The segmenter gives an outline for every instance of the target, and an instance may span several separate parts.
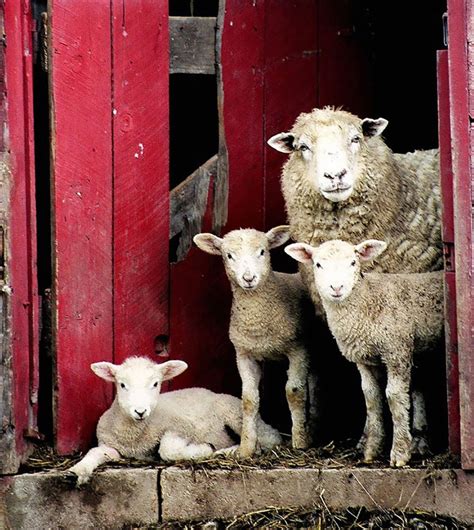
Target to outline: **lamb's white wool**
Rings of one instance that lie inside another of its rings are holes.
[[[202,388],[191,388],[160,394],[162,382],[177,376],[188,367],[184,361],[173,361],[157,364],[144,357],[131,357],[119,366],[105,361],[91,364],[92,369],[99,377],[116,384],[116,396],[112,405],[100,418],[97,428],[98,447],[91,449],[80,462],[69,470],[77,476],[77,485],[87,482],[96,468],[103,463],[123,457],[131,457],[143,459],[153,457],[158,445],[160,457],[166,461],[201,459],[226,450],[230,451],[235,447],[232,432],[239,437],[242,426],[241,402],[238,398],[225,394],[218,394]],[[263,449],[269,449],[282,441],[278,432],[257,417],[258,440]]]
[[[365,431],[365,459],[370,462],[379,455],[383,444],[382,395],[377,374],[379,364],[385,366],[387,371],[387,386],[385,390],[393,420],[394,434],[391,455],[391,465],[403,466],[410,460],[412,447],[412,434],[409,427],[411,370],[413,363],[413,356],[428,352],[439,344],[443,331],[443,306],[444,296],[442,272],[405,274],[361,273],[361,263],[377,258],[387,247],[384,241],[368,240],[356,245],[338,240],[330,240],[316,248],[304,243],[297,243],[286,247],[285,251],[296,260],[311,265],[330,329],[343,355],[349,360],[356,363],[361,376],[362,389],[366,400],[367,416]],[[423,398],[420,392],[414,391],[414,401],[413,432],[426,429]],[[427,449],[423,436],[417,441],[418,449]]]
[[[288,226],[278,226],[266,233],[251,229],[243,229],[230,232],[222,239],[212,234],[198,234],[193,238],[197,246],[208,253],[222,256],[233,294],[233,299],[229,334],[236,350],[238,368],[242,381],[243,425],[240,453],[243,457],[252,455],[257,450],[256,421],[260,403],[259,386],[261,375],[260,361],[287,357],[289,361],[288,377],[286,392],[292,420],[292,443],[295,448],[306,448],[309,443],[309,433],[312,429],[316,413],[313,391],[309,396],[310,410],[307,423],[305,411],[308,394],[307,385],[314,391],[315,384],[314,377],[309,368],[308,342],[311,336],[310,326],[311,302],[298,274],[286,274],[274,272],[271,268],[270,249],[285,243],[289,237]]]

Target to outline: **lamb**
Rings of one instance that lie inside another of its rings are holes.
[[[100,418],[97,427],[98,446],[91,449],[83,459],[69,469],[79,486],[89,481],[94,470],[103,463],[120,459],[120,457],[145,459],[153,456],[159,444],[159,456],[166,461],[197,460],[221,453],[232,452],[237,449],[232,434],[240,435],[242,423],[241,403],[238,398],[225,394],[218,394],[203,388],[190,388],[160,394],[162,382],[172,379],[187,369],[186,362],[176,360],[157,364],[145,357],[130,357],[120,365],[104,362],[92,363],[91,368],[99,377],[116,384],[116,397],[111,406]],[[281,435],[257,416],[258,439],[263,449],[270,449],[281,442]]]
[[[309,369],[308,343],[311,335],[308,317],[313,317],[312,303],[299,275],[275,272],[271,269],[270,250],[285,243],[289,237],[289,226],[276,226],[266,233],[251,229],[232,230],[223,239],[209,233],[196,234],[194,241],[201,250],[222,257],[233,295],[229,334],[236,351],[237,364],[242,383],[243,427],[239,452],[241,457],[250,457],[258,449],[256,428],[260,401],[259,387],[262,372],[258,361],[279,359],[287,356],[289,363],[286,393],[292,421],[292,444],[294,448],[307,448],[310,442],[310,435],[316,415],[316,407],[314,399],[316,381]],[[309,417],[306,423],[306,406],[309,391]]]
[[[358,365],[367,410],[366,435],[364,457],[366,462],[370,462],[380,454],[384,439],[382,415],[382,396],[377,374],[380,364],[387,370],[387,385],[385,391],[391,413],[394,433],[390,457],[391,465],[397,467],[405,466],[411,458],[412,440],[409,423],[410,413],[410,392],[411,374],[414,357],[431,350],[441,339],[443,331],[443,275],[441,271],[436,272],[405,274],[361,273],[361,264],[377,258],[387,246],[384,241],[368,240],[356,245],[338,240],[330,240],[316,248],[305,243],[295,243],[285,248],[286,252],[296,260],[312,266],[316,286],[320,295],[330,329],[343,356]],[[414,412],[413,423],[414,430],[423,428],[424,419]]]
[[[366,269],[382,272],[426,272],[442,269],[441,215],[439,172],[439,155],[437,150],[419,151],[402,155],[392,153],[380,136],[389,122],[384,119],[361,119],[348,112],[327,107],[299,115],[290,132],[277,134],[268,140],[269,145],[279,151],[291,154],[282,171],[282,188],[293,240],[313,245],[317,245],[332,239],[343,239],[354,244],[363,239],[381,239],[389,244],[388,250],[380,259],[367,264]],[[310,266],[302,265],[300,271],[304,282],[310,290],[318,314],[322,314],[322,308]]]

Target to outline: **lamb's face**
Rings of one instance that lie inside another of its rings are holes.
[[[386,242],[375,240],[369,240],[355,246],[346,242],[338,240],[330,240],[316,248],[303,243],[296,243],[285,248],[286,252],[295,259],[303,263],[312,263],[314,274],[315,284],[322,299],[333,303],[341,303],[350,296],[354,288],[361,278],[361,262],[372,260],[383,252],[386,247]]]
[[[384,129],[388,122],[383,119],[374,120],[368,119],[362,120],[348,113],[326,109],[303,115],[297,121],[293,130],[289,133],[281,133],[271,138],[267,143],[279,151],[293,153],[292,157],[298,157],[304,168],[305,177],[312,187],[328,200],[334,202],[340,202],[349,199],[353,193],[361,172],[360,167],[362,162],[361,151],[365,142],[371,137],[379,135]]]
[[[264,284],[271,270],[270,249],[278,246],[289,240],[289,226],[282,225],[272,229],[265,233],[252,229],[242,229],[229,232],[223,239],[211,234],[206,233],[195,235],[194,240],[197,246],[208,253],[222,256],[226,272],[229,279],[233,284],[248,292],[256,290],[259,286]]]
[[[120,365],[104,362],[95,363],[91,365],[92,370],[103,379],[115,382],[117,400],[121,410],[127,416],[136,421],[144,421],[155,410],[163,381],[173,378],[187,369],[187,364],[182,361],[170,361],[160,364],[155,363],[144,357],[131,357]]]

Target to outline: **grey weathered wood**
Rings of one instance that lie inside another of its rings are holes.
[[[218,127],[219,133],[218,161],[217,168],[217,175],[214,184],[213,209],[213,215],[212,224],[214,233],[219,234],[227,222],[228,214],[228,197],[229,193],[228,170],[228,153],[225,136],[224,117],[223,107],[224,103],[224,90],[222,78],[221,50],[222,42],[222,35],[224,27],[225,8],[226,0],[220,0],[216,29],[216,50],[217,96],[219,123]]]
[[[169,17],[170,46],[170,73],[199,74],[215,74],[215,69],[216,58],[215,51],[215,41],[216,17]]]
[[[182,261],[191,247],[193,236],[201,231],[202,221],[205,214],[207,204],[209,187],[211,176],[215,176],[217,171],[217,155],[215,155],[190,175],[181,183],[172,190],[170,194],[170,239],[181,233],[177,253],[177,261]]]

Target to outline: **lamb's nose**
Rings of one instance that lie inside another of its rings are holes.
[[[140,418],[144,418],[143,417],[146,411],[146,409],[135,409],[135,412]]]
[[[243,275],[243,277],[244,281],[250,284],[251,283],[256,279],[256,275],[254,275],[249,272],[245,272]]]
[[[331,285],[332,286],[330,286],[333,291],[338,295],[341,294],[342,288],[343,290],[343,285],[341,285],[337,287],[335,287]]]
[[[344,169],[342,170],[335,175],[335,178],[340,179],[341,179],[346,175],[347,171],[348,170]]]

